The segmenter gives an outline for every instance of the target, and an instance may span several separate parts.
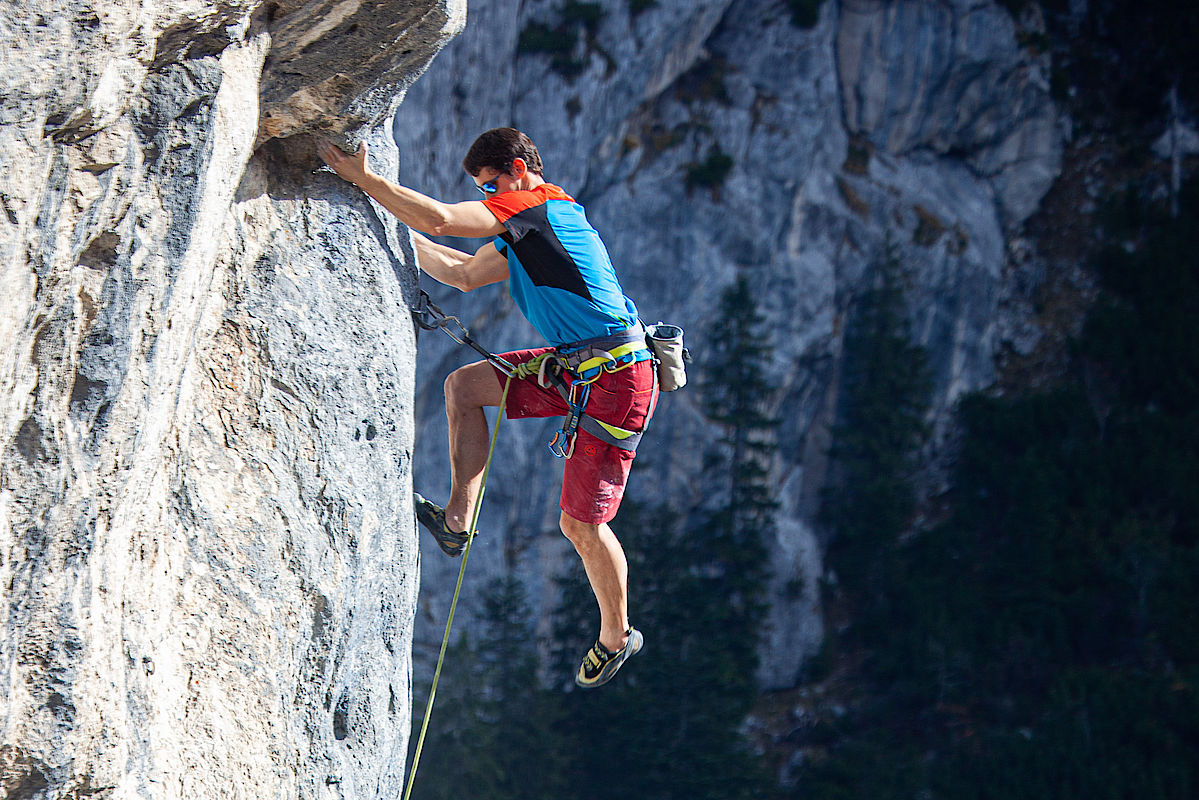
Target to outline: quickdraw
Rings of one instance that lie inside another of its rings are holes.
[[[425,291],[421,290],[417,306],[411,309],[415,323],[423,330],[441,330],[456,342],[470,347],[480,354],[507,377],[513,377],[516,368],[508,361],[489,352],[470,337],[469,332],[456,316],[447,315],[433,302]]]
[[[576,381],[570,385],[565,398],[569,409],[560,428],[555,434],[548,446],[551,453],[559,458],[569,458],[573,455],[575,443],[577,439],[577,430],[590,394],[591,382],[584,382]]]

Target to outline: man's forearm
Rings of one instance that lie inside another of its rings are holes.
[[[446,204],[415,190],[394,183],[371,172],[367,165],[367,146],[364,141],[356,153],[349,154],[327,141],[318,143],[318,151],[322,159],[343,179],[356,185],[407,226],[432,235],[449,235],[476,238],[497,235],[503,231],[503,226],[482,201],[472,201]]]
[[[420,269],[441,283],[455,287],[463,291],[468,291],[469,282],[463,266],[470,260],[471,255],[434,242],[415,230],[411,232]]]
[[[368,173],[354,181],[356,185],[406,225],[417,230],[437,233],[447,222],[446,208],[443,203],[414,190],[397,184],[372,173]]]

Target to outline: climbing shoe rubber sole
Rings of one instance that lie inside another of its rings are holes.
[[[445,524],[445,509],[425,499],[422,495],[414,492],[414,503],[418,522],[432,534],[441,550],[451,557],[457,557],[461,555],[469,538],[466,532],[451,532]]]
[[[643,634],[634,628],[629,628],[627,643],[618,651],[610,651],[597,641],[585,655],[575,676],[575,683],[582,688],[595,688],[610,681],[628,658],[641,650],[644,642]]]

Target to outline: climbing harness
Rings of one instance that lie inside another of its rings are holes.
[[[567,413],[549,445],[550,452],[558,458],[569,458],[573,455],[578,429],[582,429],[601,441],[623,450],[635,451],[648,426],[654,410],[653,406],[648,410],[645,424],[641,430],[631,430],[599,420],[585,413],[591,387],[603,374],[617,372],[636,364],[638,352],[648,350],[644,328],[639,324],[616,334],[561,345],[524,363],[516,365],[516,376],[521,378],[536,376],[541,387],[556,389],[567,406]],[[655,367],[653,378],[657,389],[657,372]]]
[[[493,429],[490,445],[473,511],[456,585],[449,611],[439,655],[406,787],[402,800],[409,800],[417,771],[443,665],[448,646],[451,628],[464,579],[465,570],[472,543],[477,533],[477,526],[492,459],[497,441],[500,422],[503,418],[503,412],[513,376],[510,372],[505,381],[500,407],[501,411]]]
[[[659,362],[640,322],[626,330],[613,334],[561,345],[528,361],[515,365],[491,353],[474,341],[457,317],[445,314],[423,290],[413,314],[418,326],[425,330],[441,330],[457,342],[471,347],[507,377],[525,379],[535,377],[543,388],[555,388],[562,397],[568,409],[561,425],[548,445],[550,452],[558,458],[571,458],[580,428],[601,441],[623,450],[636,451],[656,406],[657,391],[653,392],[654,404],[648,411],[645,426],[639,431],[631,430],[599,420],[586,414],[591,387],[603,374],[617,372],[637,362],[637,352],[648,350],[653,362],[654,389],[659,388]],[[682,331],[678,329],[680,348]]]

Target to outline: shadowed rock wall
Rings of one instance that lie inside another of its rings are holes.
[[[378,128],[436,52],[464,23],[464,5],[453,1],[184,2],[25,0],[0,3],[0,297],[0,797],[392,797],[400,794],[410,711],[410,644],[419,566],[410,506],[414,337],[407,307],[415,284],[408,238],[354,188],[316,169],[311,132],[370,141],[377,170],[395,171],[395,145]]]

